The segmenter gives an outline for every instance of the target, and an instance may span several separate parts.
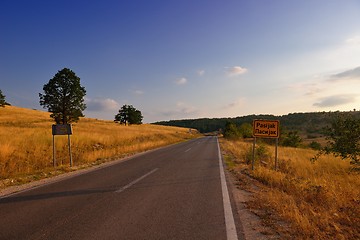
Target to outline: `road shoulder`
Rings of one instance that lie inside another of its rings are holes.
[[[280,237],[276,231],[264,225],[261,218],[259,217],[260,213],[250,209],[249,204],[251,200],[255,197],[256,192],[260,190],[256,185],[254,180],[248,176],[243,173],[239,172],[233,172],[226,169],[226,176],[228,183],[229,189],[233,202],[235,214],[234,215],[235,221],[240,228],[238,230],[244,238],[250,240],[255,239],[259,240],[272,239],[280,239]]]

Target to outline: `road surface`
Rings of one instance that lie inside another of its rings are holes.
[[[226,188],[226,184],[222,183],[223,176],[220,169],[217,137],[204,137],[139,155],[120,163],[92,171],[6,197],[0,198],[0,239],[116,239],[204,239],[209,240],[238,239],[234,224]]]

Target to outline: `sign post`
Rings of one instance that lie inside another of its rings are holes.
[[[72,135],[72,125],[70,124],[56,124],[52,125],[53,144],[53,165],[55,168],[56,164],[56,160],[55,141],[55,135],[68,135],[68,146],[70,158],[70,167],[72,167],[73,163],[72,159],[71,144],[70,139],[70,135]]]
[[[252,170],[254,170],[255,155],[256,139],[257,137],[266,138],[276,138],[275,157],[275,170],[277,170],[278,166],[278,150],[277,152],[278,146],[278,139],[280,135],[279,127],[280,123],[280,121],[276,120],[253,120],[253,135],[254,139],[253,146]]]

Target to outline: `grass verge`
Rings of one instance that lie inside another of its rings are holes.
[[[248,207],[262,217],[264,224],[271,226],[284,238],[307,239],[359,239],[360,233],[360,177],[359,172],[353,171],[350,163],[331,156],[322,156],[316,163],[311,163],[310,158],[316,154],[314,150],[283,147],[279,147],[278,151],[279,167],[278,171],[274,171],[274,146],[265,145],[261,149],[266,152],[262,157],[257,159],[254,172],[248,162],[251,155],[252,144],[241,140],[237,141],[229,141],[221,138],[221,147],[227,162],[231,162],[229,169],[235,174],[248,176],[256,180],[259,190],[255,192],[253,199],[247,203]],[[276,224],[281,222],[285,224]]]

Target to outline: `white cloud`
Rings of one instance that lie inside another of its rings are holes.
[[[141,90],[136,90],[132,92],[136,95],[142,95],[145,93]]]
[[[343,94],[345,95],[335,95],[326,97],[319,99],[319,102],[313,104],[314,106],[319,107],[332,107],[346,104],[355,102],[356,100],[356,99],[355,95],[347,94]]]
[[[199,109],[193,106],[181,101],[180,101],[178,102],[177,102],[173,109],[169,110],[162,111],[161,110],[160,115],[164,116],[168,118],[177,119],[181,119],[198,117],[198,116],[200,113]]]
[[[224,68],[226,69],[226,74],[231,77],[234,76],[242,75],[243,74],[247,72],[248,71],[247,69],[240,66],[235,66],[233,67],[228,67]]]
[[[114,100],[109,98],[105,99],[96,98],[94,99],[86,98],[85,101],[87,108],[88,111],[101,111],[116,110],[120,107],[119,103]]]
[[[205,74],[205,70],[198,70],[197,73],[199,76],[203,76]]]
[[[360,36],[356,36],[346,39],[345,43],[347,44],[356,45],[360,45]]]
[[[325,84],[324,81],[324,77],[323,77],[319,75],[315,75],[313,76],[308,78],[308,79],[301,82],[292,83],[292,84],[286,86],[285,91],[287,92],[289,91],[295,93],[299,93],[309,97],[317,95],[325,90],[324,86],[328,86],[330,84]]]
[[[176,107],[177,105],[177,111],[184,114],[189,115],[187,114],[192,114],[198,112],[198,110],[194,107],[187,104],[183,102],[177,102]]]
[[[360,59],[360,36],[356,36],[346,40],[342,43],[335,47],[329,48],[331,49],[326,49],[321,52],[317,53],[319,55],[314,57],[320,57],[321,63],[325,71],[340,69],[345,69],[350,67],[348,66],[354,66],[354,63],[359,63]],[[308,59],[311,60],[313,63],[313,59]],[[316,67],[319,69],[319,66]]]
[[[183,85],[187,83],[187,79],[183,77],[184,78],[180,78],[175,81],[175,84],[179,85]]]

